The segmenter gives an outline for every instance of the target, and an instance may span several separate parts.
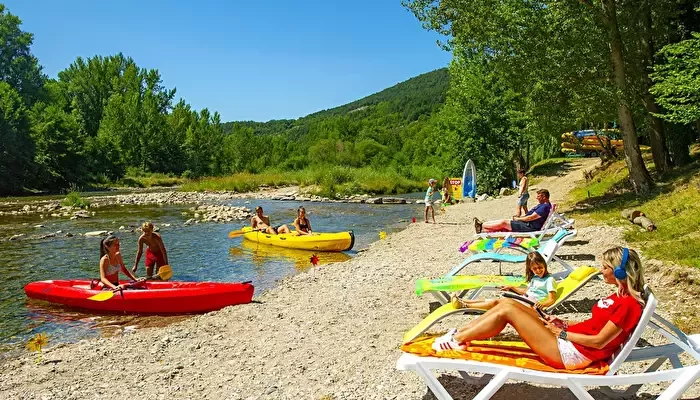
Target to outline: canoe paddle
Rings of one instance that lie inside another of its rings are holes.
[[[88,298],[88,300],[99,301],[105,301],[111,299],[117,291],[122,291],[123,289],[118,290],[103,291]],[[170,279],[173,275],[171,267],[169,265],[161,266],[157,275],[160,279],[165,280],[163,281]],[[129,287],[141,282],[136,282],[128,285]]]
[[[242,229],[240,230],[236,230],[229,232],[228,237],[229,238],[231,239],[239,236],[249,232],[254,232],[261,231],[258,229],[250,230],[246,230]]]

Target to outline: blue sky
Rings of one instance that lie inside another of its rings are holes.
[[[183,98],[196,109],[207,108],[221,113],[223,121],[295,118],[350,102],[422,73],[446,66],[452,57],[436,45],[437,34],[425,31],[411,13],[400,5],[400,0],[326,0],[198,1],[125,0],[115,1],[85,0],[4,0],[7,10],[23,19],[22,29],[35,35],[32,51],[38,58],[46,74],[53,78],[79,56],[108,55],[120,52],[132,57],[140,67],[159,69],[166,88],[177,87],[177,98]]]

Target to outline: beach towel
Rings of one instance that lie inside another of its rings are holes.
[[[594,362],[586,368],[575,370],[570,370],[555,368],[548,365],[523,342],[513,341],[474,341],[464,350],[449,350],[437,352],[430,347],[438,335],[426,335],[406,343],[401,346],[402,351],[420,356],[470,360],[475,361],[486,362],[541,371],[548,372],[557,372],[573,374],[581,374],[604,375],[609,369],[608,363],[600,361]]]
[[[525,237],[509,237],[507,238],[479,238],[466,241],[460,247],[460,251],[464,252],[468,250],[474,252],[496,250],[503,247],[517,247],[527,249],[533,248],[539,246],[539,241],[537,238]]]

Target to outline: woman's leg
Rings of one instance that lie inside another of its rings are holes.
[[[466,308],[473,308],[486,310],[496,307],[502,299],[481,299],[477,300],[459,300],[462,305]]]
[[[473,340],[483,340],[497,335],[509,324],[513,326],[525,343],[549,365],[561,369],[563,365],[557,343],[557,339],[554,335],[532,311],[529,307],[511,299],[501,299],[498,305],[460,329],[454,337],[458,343],[467,343]]]
[[[424,219],[427,224],[428,222],[428,206],[426,206],[424,212]]]

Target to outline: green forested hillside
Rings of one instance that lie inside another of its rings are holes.
[[[182,99],[176,100],[176,89],[164,87],[158,70],[140,68],[134,59],[122,54],[77,58],[53,80],[43,75],[40,61],[30,53],[34,35],[21,29],[21,20],[0,5],[0,101],[0,196],[36,190],[51,191],[102,184],[137,182],[143,175],[155,174],[192,178],[246,174],[309,171],[310,183],[343,183],[362,175],[376,181],[387,180],[419,182],[442,173],[430,124],[431,116],[443,105],[449,82],[447,68],[427,73],[352,103],[292,120],[222,123],[217,112],[194,110]],[[418,184],[410,183],[390,190],[414,190]],[[347,169],[364,169],[360,175]],[[379,191],[386,186],[373,184]]]
[[[245,138],[245,143],[252,143],[270,150],[268,155],[261,151],[251,154],[243,149],[230,155],[234,163],[230,172],[246,171],[259,172],[267,168],[302,169],[311,165],[336,164],[353,167],[371,166],[377,168],[394,167],[408,171],[412,165],[421,166],[427,165],[425,154],[432,152],[430,143],[424,143],[425,133],[419,132],[427,126],[430,117],[444,102],[449,82],[448,69],[442,68],[413,78],[377,93],[351,103],[319,112],[294,120],[275,120],[264,123],[254,122],[234,122],[223,124],[224,132],[230,133],[231,138]],[[424,146],[429,148],[421,151]]]

